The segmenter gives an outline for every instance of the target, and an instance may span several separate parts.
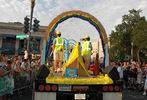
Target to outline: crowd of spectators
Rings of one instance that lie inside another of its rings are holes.
[[[20,56],[14,57],[10,57],[2,55],[0,55],[0,85],[1,83],[0,88],[0,100],[6,100],[6,98],[7,94],[11,93],[17,90],[19,90],[26,87],[30,87],[35,79],[35,77],[40,65],[40,57],[34,56],[31,57],[27,59],[23,59],[25,58]]]
[[[138,91],[142,91],[143,89],[144,93],[143,91],[143,95],[146,95],[147,89],[147,63],[140,64],[136,62],[132,61],[134,62],[128,63],[130,62],[116,63],[112,63],[111,66],[117,67],[118,73],[119,71],[120,80],[122,80],[124,84],[124,86],[123,84],[124,89],[133,89],[131,90],[137,89]]]

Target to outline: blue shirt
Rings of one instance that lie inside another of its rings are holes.
[[[90,47],[92,47],[92,43],[90,42],[89,46],[90,44]]]

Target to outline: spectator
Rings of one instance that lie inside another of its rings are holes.
[[[123,70],[124,70],[121,62],[118,66],[117,71],[118,69],[119,75],[121,80],[123,80]]]
[[[16,67],[16,60],[18,59],[14,58],[12,61],[12,65],[11,65],[13,69]]]
[[[33,82],[34,81],[36,76],[37,68],[38,63],[35,56],[33,56],[32,59],[31,64],[32,72],[31,76]]]
[[[28,59],[28,51],[26,49],[24,52],[25,56],[24,54],[24,59]]]
[[[25,69],[26,73],[27,79],[28,84],[30,81],[30,70],[31,72],[30,65],[31,67],[30,63],[29,58],[26,63],[26,71]]]
[[[128,84],[129,71],[129,65],[128,67],[126,62],[124,62],[123,70],[124,68],[123,73],[124,84],[124,88],[127,88]]]
[[[21,71],[20,75],[21,77],[21,81],[24,87],[27,83],[26,80],[27,80],[27,76],[28,77],[26,72],[27,68],[27,59],[24,59],[22,63],[21,64]]]
[[[130,70],[130,84],[131,82],[130,87],[131,88],[135,89],[135,85],[137,77],[137,69],[135,65],[137,64],[134,62],[133,62],[131,67]]]
[[[140,65],[141,64],[137,63],[137,81],[138,89],[141,90],[141,83],[142,71],[140,67]]]
[[[16,59],[14,66],[13,64],[14,76],[14,82],[15,88],[19,88],[20,86],[20,79],[19,81],[20,77],[21,70],[20,66],[20,62],[17,60]]]
[[[144,91],[143,95],[146,95],[147,89],[147,65],[146,63],[145,68],[143,72],[143,77],[145,82],[144,83]]]
[[[2,63],[2,56],[0,56],[0,66],[1,68],[3,64]]]
[[[17,58],[20,63],[23,61],[21,56],[18,56]]]
[[[21,72],[21,68],[20,67],[21,63],[17,60],[16,60],[14,65],[13,68],[15,72]]]
[[[113,67],[118,68],[118,64],[115,62],[111,62],[110,66]]]
[[[6,57],[2,56],[0,58],[0,66],[3,67],[1,66],[5,64],[5,58]]]
[[[13,82],[12,77],[13,69],[11,67],[11,63],[9,59],[6,63],[7,64],[5,64],[1,67],[0,68],[0,100],[7,100],[6,96],[8,93],[12,93],[13,91]]]
[[[131,68],[130,67],[130,63],[128,62],[127,62],[127,67]]]

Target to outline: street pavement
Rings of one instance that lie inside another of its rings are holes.
[[[147,100],[147,95],[145,96],[141,95],[143,94],[143,91],[133,90],[123,90],[122,95],[123,99],[121,100]]]
[[[147,96],[144,96],[142,95],[143,91],[139,92],[138,90],[123,90],[122,95],[122,100],[147,100]],[[21,93],[24,95],[16,95],[16,97],[13,97],[13,99],[12,98],[7,100],[34,100],[32,98],[32,91],[30,90],[28,91],[23,92],[25,93]]]

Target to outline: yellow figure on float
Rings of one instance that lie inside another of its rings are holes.
[[[82,56],[84,57],[85,61],[85,67],[87,71],[90,64],[92,52],[92,43],[90,41],[90,36],[87,35],[85,38],[85,41],[82,46]]]
[[[61,38],[61,33],[62,32],[58,31],[56,32],[57,36],[58,37],[53,40],[53,50],[54,64],[54,71],[56,74],[57,70],[58,67],[60,69],[57,71],[61,72],[62,72],[62,66],[63,56],[64,44],[64,40],[65,39]]]

